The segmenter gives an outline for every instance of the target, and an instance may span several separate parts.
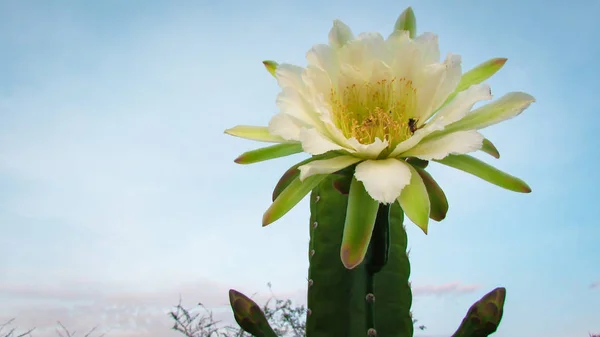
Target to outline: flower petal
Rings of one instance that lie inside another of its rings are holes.
[[[450,102],[438,111],[432,119],[428,122],[432,122],[440,119],[444,125],[449,125],[463,118],[469,114],[473,106],[479,101],[492,99],[491,90],[488,84],[476,84],[461,92]]]
[[[301,128],[301,123],[294,118],[287,114],[283,113],[278,113],[272,117],[269,123],[268,127],[268,131],[271,135],[278,136],[287,141],[298,141]]]
[[[418,36],[414,40],[414,44],[420,52],[420,57],[423,64],[427,64],[436,63],[440,62],[440,57],[439,42],[438,35],[433,33],[426,32]]]
[[[353,137],[347,140],[348,144],[355,150],[356,155],[362,158],[369,159],[376,159],[383,150],[387,148],[388,144],[389,144],[387,140],[381,140],[380,138],[376,137],[374,142],[370,144],[362,144],[355,138]]]
[[[481,149],[484,137],[481,134],[474,130],[467,131],[461,131],[426,140],[404,153],[403,156],[407,156],[416,157],[423,160],[437,160],[442,159],[450,154],[466,154]]]
[[[330,151],[341,150],[346,150],[345,148],[337,144],[325,136],[321,134],[318,130],[310,128],[312,129],[302,129],[299,135],[299,139],[302,145],[304,151],[313,155],[317,155],[325,153]]]
[[[280,136],[269,133],[268,127],[256,126],[239,125],[232,128],[225,130],[225,133],[234,136],[247,139],[265,142],[280,143],[286,142],[286,140]]]
[[[441,160],[436,161],[442,164],[464,171],[503,188],[513,191],[523,193],[530,193],[531,189],[525,182],[520,179],[510,175],[495,168],[488,164],[468,155],[450,155]]]
[[[349,41],[354,39],[354,36],[349,26],[348,26],[340,20],[334,20],[333,26],[329,33],[329,42],[332,47],[336,48],[340,48],[346,44]]]
[[[371,62],[377,60],[381,60],[385,62],[389,61],[388,58],[389,55],[387,46],[385,40],[381,34],[377,32],[366,32],[360,34],[355,41],[361,43],[366,57],[366,61]]]
[[[460,92],[466,89],[475,84],[479,84],[486,80],[492,76],[503,67],[507,60],[506,58],[495,58],[487,61],[477,66],[463,74],[460,81],[455,90],[448,98],[444,104],[446,104],[450,101]]]
[[[430,202],[426,187],[421,177],[418,173],[415,168],[410,165],[406,165],[410,171],[410,183],[403,188],[398,200],[403,210],[410,220],[419,227],[427,234],[430,211]]]
[[[392,203],[399,197],[402,190],[410,181],[411,172],[407,164],[399,160],[392,158],[381,160],[368,160],[358,164],[355,170],[355,175],[356,179],[364,183],[365,188],[372,198],[382,203]]]
[[[338,71],[339,67],[335,50],[331,46],[324,44],[319,44],[314,46],[306,53],[306,58],[308,62],[308,66],[314,66],[327,72],[332,79]]]
[[[435,63],[424,67],[422,72],[416,74],[413,80],[417,93],[417,98],[418,114],[412,117],[418,120],[417,125],[420,126],[424,124],[442,104],[455,89],[461,78],[461,59],[460,55],[452,54],[448,54],[444,63],[440,64]]]
[[[279,195],[263,215],[262,225],[266,226],[282,217],[296,205],[314,188],[324,179],[328,176],[326,175],[314,175],[302,181],[298,177],[291,182]]]
[[[414,167],[420,176],[424,183],[429,197],[430,207],[430,212],[429,217],[434,220],[439,222],[443,220],[446,216],[448,209],[448,202],[447,198],[445,194],[441,188],[431,175],[425,170],[418,167]]]
[[[320,121],[313,107],[307,100],[304,91],[307,89],[304,87],[286,87],[277,95],[276,104],[280,111],[294,117],[304,125],[311,126],[316,126],[320,125]]]
[[[422,140],[427,136],[434,132],[439,131],[444,129],[444,124],[439,121],[433,121],[435,122],[428,123],[422,128],[417,130],[413,135],[413,136],[398,144],[389,156],[390,157],[395,157],[400,156],[406,151],[417,145]]]
[[[350,187],[340,254],[342,262],[347,269],[352,269],[359,265],[364,259],[372,234],[379,206],[379,203],[368,194],[363,183],[353,177]]]
[[[442,133],[449,133],[462,130],[477,129],[481,129],[514,117],[518,115],[528,107],[533,102],[535,102],[535,98],[526,93],[520,92],[513,92],[507,94],[499,99],[475,110],[462,119],[450,125],[443,130]]]
[[[306,164],[299,167],[300,173],[300,180],[302,181],[308,177],[317,174],[328,174],[336,172],[356,163],[363,159],[351,156],[343,155],[329,159],[312,161]]]
[[[279,64],[275,71],[275,76],[277,80],[279,86],[282,88],[290,87],[295,88],[299,88],[303,86],[303,84],[301,76],[304,68],[297,66],[289,64]]]
[[[299,143],[285,143],[283,144],[278,144],[250,151],[244,153],[234,160],[237,164],[250,164],[291,155],[302,152],[302,145]]]

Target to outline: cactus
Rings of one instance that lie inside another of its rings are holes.
[[[352,167],[327,177],[313,189],[310,198],[310,222],[308,304],[306,327],[306,337],[347,336],[409,337],[413,335],[413,322],[410,310],[412,303],[412,295],[409,282],[410,268],[407,252],[407,236],[403,222],[404,214],[399,204],[379,205],[376,221],[365,261],[353,269],[345,269],[339,257],[345,219]],[[506,289],[496,288],[472,305],[453,337],[485,337],[496,331],[502,317]],[[230,300],[236,322],[246,331],[257,337],[272,337],[276,336],[257,304],[239,292],[230,290]],[[273,193],[274,199],[298,173],[296,164],[282,176]]]
[[[349,176],[341,174],[327,178],[313,190],[310,199],[311,218],[310,225],[308,299],[307,337],[343,336],[366,336],[369,329],[374,329],[379,337],[412,336],[413,325],[410,315],[410,308],[412,301],[408,280],[410,269],[406,251],[407,239],[403,224],[403,214],[398,204],[391,206],[380,206],[376,222],[389,227],[389,238],[378,238],[384,241],[389,240],[389,256],[374,256],[372,245],[378,239],[377,232],[373,235],[367,259],[359,266],[351,270],[345,268],[339,258],[346,208],[348,200],[343,186],[348,186]],[[379,260],[379,267],[373,260]],[[366,296],[372,292],[374,297]],[[386,263],[380,259],[388,259]],[[373,282],[368,282],[371,277]]]
[[[429,220],[442,221],[448,212],[448,201],[442,189],[426,170],[429,160],[464,171],[506,189],[527,194],[532,190],[525,182],[470,156],[476,141],[454,142],[442,137],[476,137],[472,132],[513,117],[525,110],[535,99],[526,93],[514,92],[471,112],[474,102],[491,99],[489,86],[481,84],[504,66],[506,58],[495,58],[481,64],[463,74],[454,91],[422,106],[438,109],[434,111],[421,110],[421,102],[415,105],[413,94],[421,84],[409,80],[406,92],[391,84],[397,77],[377,79],[377,89],[371,93],[371,89],[347,89],[363,83],[350,83],[343,95],[337,85],[331,88],[332,79],[288,68],[278,71],[279,64],[273,61],[264,61],[265,68],[276,78],[284,91],[279,99],[290,101],[267,127],[240,125],[225,131],[230,135],[278,144],[244,153],[234,161],[243,165],[304,152],[314,155],[295,165],[283,174],[273,192],[273,203],[263,216],[263,227],[283,216],[310,193],[310,225],[307,330],[307,337],[352,337],[356,336],[409,337],[413,335],[413,321],[411,315],[412,295],[409,282],[410,266],[407,251],[407,237],[404,225],[404,214],[427,234]],[[453,337],[483,337],[495,332],[501,320],[505,295],[505,288],[497,288],[474,304]],[[388,60],[379,59],[380,53],[373,53],[374,59],[360,57],[358,64],[344,56],[321,59],[321,55],[344,55],[355,38],[349,27],[337,19],[329,35],[329,45],[313,55],[314,61],[326,63],[329,70],[330,63],[358,71],[363,66],[387,64]],[[409,6],[395,23],[389,46],[401,47],[412,53],[407,38],[420,41],[413,55],[419,55],[438,43],[417,38],[415,14]],[[240,314],[234,306],[235,315],[257,336],[265,336],[266,324],[251,314]],[[500,155],[493,143],[479,135],[482,143],[476,148],[498,159]],[[335,111],[323,119],[321,98],[331,93],[330,102]],[[385,186],[380,174],[390,174],[390,186]],[[310,81],[312,90],[306,90],[305,76]],[[426,87],[440,87],[440,83],[431,82]],[[404,59],[392,59],[400,65]],[[398,56],[406,50],[397,49]]]

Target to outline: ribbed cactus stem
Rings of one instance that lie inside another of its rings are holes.
[[[367,335],[371,336],[376,333],[375,320],[374,322],[375,312],[375,295],[374,282],[375,274],[379,272],[385,265],[388,261],[390,246],[389,227],[390,229],[390,205],[380,204],[374,226],[365,261],[366,266],[365,270],[366,274],[366,311]]]
[[[375,311],[374,304],[375,300],[374,283],[374,274],[367,272],[366,281],[366,298],[365,296],[366,304],[366,315],[367,331],[374,330],[376,331],[375,326]]]
[[[413,331],[410,309],[412,298],[408,283],[410,268],[406,253],[407,239],[403,226],[403,213],[398,203],[390,205],[380,205],[375,225],[365,261],[355,268],[350,270],[345,268],[340,259],[341,244],[348,201],[347,189],[351,175],[342,174],[326,178],[312,191],[310,202],[311,218],[310,227],[308,290],[307,337],[363,337],[367,336],[388,337],[411,337]]]

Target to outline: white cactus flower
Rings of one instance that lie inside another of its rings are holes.
[[[315,156],[297,167],[296,183],[289,186],[295,194],[272,206],[263,219],[263,225],[275,221],[297,203],[299,190],[302,198],[327,175],[355,164],[353,182],[376,203],[399,202],[408,217],[426,232],[432,206],[426,179],[416,162],[432,160],[467,171],[506,188],[522,192],[530,191],[529,187],[520,180],[489,167],[466,154],[480,149],[496,156],[495,148],[478,130],[518,115],[535,100],[531,95],[520,92],[511,92],[488,104],[472,110],[476,103],[493,99],[489,85],[481,83],[502,67],[507,59],[492,59],[463,75],[460,55],[449,54],[441,62],[437,35],[430,33],[415,36],[414,17],[410,9],[401,15],[392,34],[387,39],[378,33],[363,33],[355,37],[350,28],[339,20],[335,20],[329,35],[329,44],[315,45],[306,55],[307,67],[264,62],[282,88],[276,102],[280,112],[273,116],[267,127],[240,126],[227,130],[229,134],[245,138],[282,144],[241,155],[236,162],[247,163],[302,152]],[[482,175],[481,170],[492,173]]]

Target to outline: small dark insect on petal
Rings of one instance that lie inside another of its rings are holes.
[[[414,133],[418,128],[417,129],[417,124],[418,120],[411,118],[408,120],[408,124],[411,132]]]

